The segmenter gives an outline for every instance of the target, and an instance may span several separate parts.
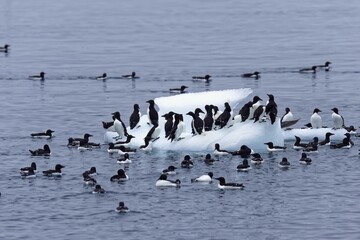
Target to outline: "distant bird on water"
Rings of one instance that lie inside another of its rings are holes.
[[[187,91],[184,89],[189,88],[187,86],[183,85],[179,88],[172,88],[168,90],[172,93],[184,93]]]
[[[107,78],[107,74],[105,73],[103,73],[103,75],[96,77],[96,80],[106,80]]]
[[[10,45],[6,44],[5,43],[4,47],[0,47],[0,52],[8,53],[8,52]]]
[[[34,80],[45,80],[45,73],[44,72],[40,72],[40,74],[39,75],[35,75],[29,76],[29,79]]]
[[[252,73],[245,73],[241,75],[241,77],[246,78],[253,78],[257,79],[260,78],[260,72],[256,71]]]
[[[210,81],[211,75],[207,75],[203,76],[194,76],[191,78],[195,81],[203,81],[207,82]]]

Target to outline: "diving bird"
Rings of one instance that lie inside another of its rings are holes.
[[[247,159],[244,159],[241,165],[240,163],[237,167],[237,171],[247,171],[252,168],[251,167],[249,164]]]
[[[283,157],[281,161],[281,162],[278,163],[279,167],[284,168],[288,168],[290,165],[290,163],[286,157]]]
[[[251,154],[253,152],[252,149],[245,145],[242,145],[238,151],[232,152],[232,155],[238,155],[243,158],[248,158]]]
[[[272,94],[267,94],[269,98],[268,102],[265,107],[265,114],[269,116],[271,121],[271,124],[275,124],[274,123],[276,119],[278,110],[277,109],[277,105]]]
[[[208,183],[212,182],[213,174],[213,172],[209,172],[207,174],[203,175],[202,175],[199,177],[191,179],[191,182],[195,182]]]
[[[137,127],[140,120],[141,116],[140,108],[138,104],[134,104],[133,108],[133,112],[130,117],[129,119],[129,123],[130,129],[133,129]]]
[[[175,166],[171,165],[170,166],[162,171],[162,174],[170,175],[174,175],[176,174],[176,170],[177,168]]]
[[[252,119],[254,118],[254,113],[257,108],[262,105],[262,99],[260,97],[256,95],[256,96],[253,97],[252,101],[252,105],[250,109],[249,118]]]
[[[161,116],[164,117],[166,121],[164,125],[165,134],[165,138],[168,138],[170,135],[173,125],[173,120],[174,122],[173,116],[175,113],[171,111],[170,112],[163,115]]]
[[[331,116],[333,121],[333,129],[337,129],[344,128],[345,124],[344,125],[344,120],[343,116],[340,115],[337,107],[331,109],[333,112]]]
[[[191,123],[192,129],[192,134],[196,135],[200,135],[203,132],[204,124],[203,120],[199,117],[199,113],[205,113],[200,109],[198,108],[194,111],[196,112],[191,112],[191,111],[186,114],[187,115],[191,116],[193,119]]]
[[[45,80],[45,73],[44,72],[40,72],[40,74],[39,75],[35,75],[29,76],[29,79],[36,80]]]
[[[0,52],[8,53],[8,52],[10,45],[6,44],[5,43],[4,47],[0,47]]]
[[[313,113],[310,119],[311,126],[313,129],[317,129],[322,128],[322,119],[320,115],[319,116],[319,112],[321,112],[321,110],[317,108],[316,107],[313,111]]]
[[[205,105],[205,108],[206,114],[203,120],[204,124],[204,130],[207,131],[211,131],[213,128],[214,120],[212,111],[213,107],[213,105]]]
[[[106,80],[107,79],[107,75],[108,74],[104,73],[100,76],[96,77],[96,80]]]
[[[29,169],[32,169],[35,173],[37,169],[36,163],[34,162],[33,161],[29,167],[24,167],[20,169],[21,174],[22,173],[25,173],[31,170]]]
[[[119,204],[115,211],[119,213],[127,213],[129,210],[130,209],[126,206],[125,206],[124,202],[120,201],[122,202],[119,202]]]
[[[307,147],[308,147],[308,143],[301,143],[301,138],[297,136],[295,136],[295,143],[293,145],[293,149],[303,149]]]
[[[158,187],[180,187],[181,181],[178,179],[174,180],[176,181],[169,180],[167,179],[167,175],[165,174],[161,174],[157,181],[156,180],[155,186]]]
[[[158,125],[158,121],[159,119],[157,110],[155,108],[155,104],[154,100],[149,100],[145,102],[149,103],[149,108],[148,106],[147,114],[149,121],[152,125]]]
[[[140,78],[136,76],[136,72],[132,72],[131,74],[123,75],[122,74],[122,78],[133,79]]]
[[[62,173],[61,169],[65,167],[66,166],[64,166],[60,164],[56,164],[55,167],[55,169],[51,169],[43,171],[43,175],[46,176],[61,176],[62,174]]]
[[[256,108],[253,114],[254,123],[258,121],[264,117],[265,113],[265,106],[261,105],[257,107],[257,110]]]
[[[311,164],[312,161],[311,158],[307,157],[307,154],[303,152],[299,161],[302,165],[303,164],[307,165]]]
[[[110,179],[110,181],[114,182],[118,182],[127,181],[129,178],[126,174],[124,170],[123,169],[119,169],[117,172],[117,174],[112,176]]]
[[[48,139],[52,138],[52,134],[54,131],[50,129],[49,128],[46,132],[32,133],[31,132],[31,137],[36,138],[48,138]]]
[[[184,129],[184,126],[182,114],[175,114],[175,120],[169,136],[168,139],[172,141],[176,140],[174,141],[181,140],[179,139]]]
[[[226,150],[220,149],[220,144],[218,143],[215,144],[214,154],[217,155],[225,155],[230,154],[230,152]]]
[[[264,160],[263,159],[259,153],[255,153],[251,154],[252,157],[251,162],[256,165],[258,165],[262,163],[263,163]]]
[[[274,142],[268,142],[263,144],[267,145],[267,150],[270,152],[279,151],[283,151],[287,148],[284,146],[277,146],[272,143]]]
[[[254,102],[250,101],[246,103],[245,103],[241,109],[239,110],[239,114],[241,117],[241,122],[243,122],[247,120],[249,118],[250,114],[250,109],[252,108],[253,104],[253,103]]]
[[[218,186],[219,189],[243,189],[244,187],[243,183],[226,183],[225,178],[223,177],[217,177],[219,178],[214,178],[219,181]]]
[[[50,156],[51,152],[49,145],[46,144],[42,147],[44,148],[40,148],[35,150],[29,150],[29,152],[30,152],[32,156]]]
[[[325,139],[323,141],[319,142],[319,145],[329,145],[331,144],[330,140],[330,136],[334,135],[333,133],[329,132],[328,131],[325,135]]]
[[[241,77],[246,78],[253,78],[257,79],[260,78],[260,72],[256,71],[252,73],[245,73],[241,75]]]
[[[203,81],[207,82],[210,81],[211,76],[207,74],[208,75],[202,76],[194,76],[191,78],[195,81]]]
[[[189,87],[184,85],[183,85],[179,88],[172,88],[168,90],[172,93],[185,93],[187,88]]]
[[[118,134],[118,138],[123,138],[123,136],[127,136],[128,135],[126,127],[124,123],[121,119],[121,116],[119,111],[112,113],[115,118],[114,123],[114,128],[115,130]]]
[[[215,124],[217,127],[218,125],[220,129],[226,126],[231,117],[231,108],[228,102],[225,102],[224,104],[225,108],[222,114],[216,119],[215,120]]]

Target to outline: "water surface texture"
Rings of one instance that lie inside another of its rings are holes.
[[[56,1],[33,0],[2,0],[0,4],[0,45],[11,44],[9,53],[0,52],[0,162],[0,239],[111,239],[118,238],[133,239],[360,239],[359,179],[360,173],[359,138],[351,137],[356,145],[350,149],[333,150],[325,147],[312,156],[313,165],[303,166],[298,163],[301,153],[291,149],[293,142],[286,142],[287,151],[273,154],[262,153],[265,161],[261,167],[254,167],[247,173],[238,173],[235,168],[243,159],[236,157],[218,157],[214,165],[208,167],[201,161],[207,152],[172,152],[168,151],[138,152],[130,158],[134,161],[125,169],[131,180],[122,184],[112,183],[109,179],[121,166],[116,163],[117,155],[108,155],[105,144],[98,150],[82,152],[66,147],[68,137],[80,137],[86,132],[93,134],[92,141],[103,143],[104,132],[100,121],[111,121],[111,112],[120,111],[127,125],[134,103],[139,103],[142,113],[146,114],[147,100],[170,95],[169,88],[187,85],[189,93],[249,87],[266,101],[268,92],[274,94],[281,116],[286,106],[290,107],[294,115],[301,120],[294,126],[300,128],[308,122],[314,108],[321,108],[324,124],[331,127],[331,108],[338,107],[345,120],[345,124],[359,127],[360,29],[360,2],[355,0],[343,1],[276,1],[257,0],[253,1],[147,0],[121,1],[70,0]],[[179,166],[185,154],[190,154],[195,163],[192,169],[178,169],[178,174],[170,179],[178,178],[183,182],[181,188],[157,189],[154,184],[161,171],[169,165]],[[222,191],[217,188],[217,180],[210,184],[192,184],[190,179],[210,171],[217,177],[224,176],[228,181],[243,182],[246,187],[240,191]],[[93,188],[83,185],[81,173],[95,165],[99,173],[96,179],[107,192],[102,196],[91,194]],[[40,173],[35,180],[20,179],[19,168],[30,165],[31,161],[36,161]],[[334,65],[330,72],[321,71],[316,74],[299,74],[300,68],[323,63],[330,60]],[[58,163],[65,165],[62,179],[51,179],[41,176],[41,171],[54,167]],[[28,150],[42,147],[46,142],[52,149],[51,158],[31,157]],[[55,130],[55,137],[50,140],[31,139],[30,133],[49,129]],[[243,72],[261,71],[261,78],[257,80],[240,78]],[[192,82],[191,76],[212,74],[212,82]],[[131,211],[126,214],[119,214],[114,211],[120,201],[124,201]],[[284,171],[276,165],[286,155],[292,166]],[[33,81],[26,77],[46,71],[46,81]],[[141,78],[134,80],[127,80],[118,78],[133,71]],[[109,77],[107,81],[98,81],[93,78],[106,72]]]

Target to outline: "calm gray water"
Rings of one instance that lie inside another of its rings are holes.
[[[359,204],[360,166],[358,154],[359,138],[354,138],[355,146],[349,150],[331,150],[322,147],[319,154],[311,156],[314,163],[308,167],[298,164],[300,153],[291,149],[292,142],[287,142],[289,149],[285,153],[263,154],[266,162],[259,168],[254,168],[247,173],[239,173],[234,170],[242,159],[235,157],[222,157],[212,166],[206,166],[200,161],[206,152],[191,152],[196,165],[190,170],[179,169],[177,177],[183,182],[180,189],[156,189],[155,183],[160,171],[171,164],[179,166],[185,152],[156,151],[149,153],[138,152],[132,158],[133,162],[126,170],[131,179],[123,184],[110,183],[109,179],[120,167],[116,162],[116,156],[109,156],[105,145],[99,150],[82,152],[66,148],[67,138],[81,136],[86,132],[93,134],[93,142],[104,142],[101,121],[110,121],[112,112],[120,110],[125,121],[130,116],[133,103],[138,103],[144,114],[147,105],[145,100],[169,95],[168,89],[186,84],[191,92],[249,87],[266,100],[266,93],[274,93],[281,113],[287,105],[300,120],[296,127],[306,124],[315,106],[321,109],[324,123],[331,126],[331,108],[338,107],[348,125],[359,127],[360,28],[360,2],[355,0],[344,1],[268,1],[264,0],[244,1],[137,0],[133,1],[88,1],[2,0],[0,4],[0,46],[8,42],[12,47],[8,54],[0,53],[0,162],[0,239],[113,239],[117,237],[128,239],[343,239],[360,239],[360,209]],[[244,191],[220,191],[216,182],[207,185],[191,184],[190,179],[209,171],[246,185]],[[19,168],[30,165],[35,160],[40,171],[51,168],[57,163],[65,164],[64,175],[60,180],[51,180],[39,175],[35,180],[20,179]],[[100,173],[95,179],[108,191],[102,196],[91,194],[92,188],[83,185],[81,173],[95,165]],[[297,73],[299,68],[323,63],[328,60],[334,62],[331,72],[319,72],[316,76]],[[40,147],[48,142],[53,152],[49,159],[30,157],[28,150]],[[53,140],[38,140],[29,138],[31,132],[43,131],[50,128],[56,131]],[[211,74],[214,80],[208,84],[191,82],[191,76]],[[241,79],[241,73],[256,70],[263,73],[259,80]],[[280,170],[276,164],[284,155],[293,163],[288,171]],[[121,199],[132,210],[127,214],[117,214],[114,210]],[[28,80],[27,76],[41,72],[46,71],[46,80],[42,82]],[[135,70],[141,78],[134,81],[116,79]],[[106,71],[110,78],[105,82],[92,79]]]

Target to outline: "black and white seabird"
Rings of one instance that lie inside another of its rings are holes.
[[[123,136],[127,136],[128,135],[126,127],[124,123],[121,119],[121,116],[119,111],[112,113],[115,118],[114,123],[114,128],[115,130],[118,134],[118,138],[123,138]]]
[[[261,105],[257,107],[257,110],[256,108],[253,114],[254,123],[258,121],[264,117],[265,113],[265,106]]]
[[[220,129],[226,126],[231,117],[231,108],[228,102],[225,102],[224,104],[225,108],[222,114],[216,119],[215,120],[215,124],[217,127],[218,125]]]
[[[174,122],[173,116],[175,113],[171,111],[170,112],[163,115],[161,116],[164,117],[166,121],[164,125],[165,134],[165,138],[168,138],[170,135]]]
[[[228,151],[223,149],[220,149],[220,144],[218,143],[215,144],[214,154],[217,155],[225,155],[230,154],[232,153]]]
[[[213,107],[212,105],[205,105],[205,108],[206,114],[203,120],[204,122],[204,130],[207,131],[211,131],[213,128],[214,120],[212,111]]]
[[[331,109],[333,112],[331,116],[333,121],[333,129],[339,129],[344,128],[345,124],[344,123],[344,118],[339,114],[338,107],[337,109],[336,107]]]
[[[110,181],[115,182],[127,181],[129,178],[126,174],[124,170],[123,169],[119,169],[117,172],[117,174],[112,176],[110,179]]]
[[[218,186],[219,189],[243,189],[244,187],[243,183],[226,183],[225,178],[223,177],[217,177],[219,178],[214,178],[219,181]]]
[[[181,135],[184,129],[183,117],[182,114],[175,114],[175,120],[169,136],[168,139],[172,141],[171,142],[175,140],[179,140],[179,138]]]
[[[176,181],[170,180],[167,179],[167,175],[165,174],[161,174],[161,175],[156,182],[155,186],[158,187],[180,187],[181,181],[178,179],[174,180]]]
[[[34,150],[29,150],[29,152],[30,152],[32,156],[50,156],[51,152],[49,145],[45,144],[41,150],[41,148]]]
[[[268,142],[263,144],[267,145],[267,150],[270,152],[279,151],[283,151],[287,148],[284,146],[277,146],[272,143],[274,142]]]
[[[281,163],[280,161],[278,165],[280,166],[278,167],[284,168],[288,168],[290,165],[290,163],[286,157],[283,157],[281,161]]]
[[[297,150],[306,148],[306,146],[307,148],[309,144],[307,143],[301,143],[301,138],[297,136],[295,136],[295,140],[296,139],[294,144],[293,145],[293,149],[297,149]]]
[[[154,100],[147,100],[149,101],[145,101],[150,104],[149,105],[147,112],[148,117],[149,121],[152,125],[158,125],[159,123],[159,118],[157,110],[155,108],[155,104]]]
[[[130,209],[126,206],[125,206],[124,202],[120,201],[118,206],[115,211],[121,213],[127,213],[129,210]]]
[[[303,149],[304,152],[311,153],[317,153],[318,151],[319,140],[318,137],[314,137],[312,142],[309,142],[307,147]]]
[[[242,163],[237,166],[237,171],[247,171],[252,168],[251,167],[249,164],[247,159],[244,159]]]
[[[254,113],[257,108],[261,105],[262,105],[262,99],[258,96],[254,96],[252,100],[252,107],[250,109],[249,118],[252,119],[254,118]]]
[[[195,182],[208,183],[212,182],[213,174],[213,172],[209,172],[207,174],[203,175],[202,175],[199,177],[191,179],[191,182]]]
[[[245,73],[241,75],[241,77],[246,78],[253,78],[257,79],[260,78],[260,72],[256,71],[252,73]]]
[[[37,166],[35,162],[32,162],[30,166],[31,167],[24,167],[20,169],[21,174],[22,173],[25,173],[31,170],[32,169],[35,173],[37,169]]]
[[[299,161],[302,165],[303,164],[307,165],[311,164],[312,161],[311,158],[307,157],[307,154],[303,152],[301,157]]]
[[[267,94],[269,98],[268,102],[265,107],[265,114],[269,116],[271,121],[271,124],[275,124],[274,123],[276,119],[278,110],[277,109],[277,105],[272,94]]]
[[[49,129],[45,132],[33,133],[32,132],[31,137],[36,138],[50,138],[48,139],[52,138],[52,134],[54,131],[50,129]]]
[[[189,87],[187,86],[183,85],[179,88],[173,88],[169,89],[170,93],[185,93],[187,88]]]
[[[138,104],[134,104],[133,108],[133,112],[130,117],[129,119],[129,123],[130,129],[132,129],[136,128],[140,120],[141,116],[140,108]]]
[[[194,164],[193,163],[191,160],[191,157],[189,155],[185,155],[183,161],[181,163],[181,167],[184,168],[192,168]]]
[[[40,72],[40,74],[39,75],[35,75],[29,76],[29,79],[36,80],[45,80],[45,72]]]
[[[325,135],[325,139],[323,141],[319,142],[319,145],[322,145],[320,146],[325,145],[329,145],[331,144],[330,140],[330,136],[334,135],[333,133],[329,132],[328,131]]]
[[[62,173],[61,169],[65,167],[66,166],[64,166],[60,164],[56,164],[55,167],[55,169],[52,169],[43,171],[43,175],[46,176],[61,176],[62,174]]]
[[[96,80],[106,80],[107,79],[107,75],[108,74],[104,73],[100,76],[96,77]]]
[[[0,52],[8,53],[8,52],[10,45],[9,44],[5,44],[4,47],[0,47]]]
[[[204,76],[193,76],[192,79],[196,81],[203,81],[207,82],[210,81],[211,76],[210,75],[206,75]]]
[[[250,114],[250,109],[252,108],[253,104],[253,103],[254,102],[250,101],[246,103],[245,103],[241,109],[239,110],[239,114],[241,117],[241,122],[243,122],[247,120],[249,118]]]
[[[316,107],[313,111],[313,113],[310,119],[311,127],[314,129],[322,128],[322,119],[320,115],[317,113],[321,112],[321,110],[317,108]]]
[[[191,116],[193,119],[191,123],[192,129],[192,134],[196,135],[200,135],[203,132],[204,124],[203,120],[201,119],[199,115],[200,113],[204,113],[200,108],[196,108],[194,112],[191,112],[191,111],[186,114],[187,115]]]
[[[140,78],[136,76],[136,72],[132,72],[131,74],[123,75],[122,74],[122,78],[133,79]]]
[[[252,151],[251,148],[247,147],[249,146],[243,145],[242,145],[238,151],[232,152],[232,155],[238,155],[243,158],[247,158],[251,155]]]

